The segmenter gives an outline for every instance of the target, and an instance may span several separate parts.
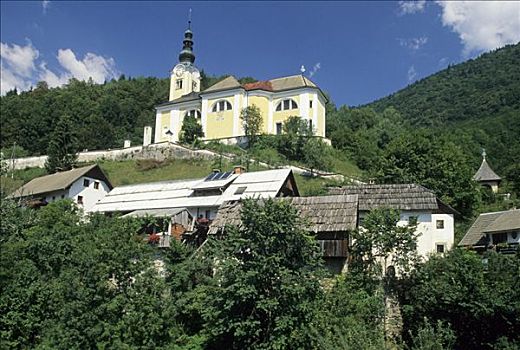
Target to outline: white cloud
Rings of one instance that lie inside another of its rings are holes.
[[[315,64],[312,69],[309,73],[309,77],[312,78],[316,73],[320,68],[321,70],[321,63],[319,62]]]
[[[418,50],[428,42],[428,37],[424,36],[421,37],[408,39],[398,38],[398,40],[401,46],[405,47],[413,51],[417,51]]]
[[[520,1],[514,1],[437,1],[437,3],[442,9],[442,21],[443,25],[451,28],[454,32],[458,34],[461,41],[464,46],[463,55],[468,56],[474,53],[491,50],[502,46],[520,41]]]
[[[426,5],[426,0],[416,0],[414,1],[400,1],[398,2],[399,10],[399,14],[401,15],[412,14],[420,12],[424,12]]]
[[[46,62],[39,60],[39,52],[29,41],[26,46],[21,46],[14,44],[10,45],[5,43],[0,43],[1,52],[1,79],[0,83],[1,87],[0,92],[2,95],[15,88],[18,90],[26,90],[35,85],[39,81],[46,81],[50,87],[56,87],[66,84],[70,78],[75,78],[79,80],[88,80],[90,77],[96,83],[102,83],[106,80],[119,76],[114,59],[105,57],[91,53],[87,53],[83,59],[78,59],[75,54],[71,49],[62,49],[58,50],[57,58],[60,68],[54,71],[49,69]]]
[[[417,73],[414,66],[413,65],[408,69],[407,73],[407,77],[408,83],[410,83],[414,81],[417,75]]]
[[[29,77],[34,69],[35,69],[34,62],[39,56],[39,51],[33,47],[29,41],[26,46],[21,46],[14,44],[11,46],[7,44],[0,43],[0,55],[3,67],[8,67],[14,71],[19,75],[23,77]]]
[[[105,58],[88,52],[83,60],[78,60],[72,50],[68,49],[59,49],[57,58],[60,64],[64,68],[75,78],[79,80],[87,80],[91,77],[95,83],[103,83],[105,79],[117,76],[117,71],[115,67],[115,62],[113,58]]]
[[[48,8],[49,8],[51,1],[49,0],[43,0],[42,3],[43,14],[46,14]]]

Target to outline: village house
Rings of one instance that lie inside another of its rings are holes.
[[[110,191],[113,187],[107,177],[98,165],[92,165],[81,167],[36,178],[28,182],[11,194],[8,198],[17,199],[21,200],[27,205],[33,207],[38,207],[57,200],[66,198],[70,199],[86,212],[87,212]]]
[[[325,95],[318,86],[302,74],[283,77],[269,80],[250,83],[240,83],[235,77],[230,76],[201,91],[201,73],[195,65],[195,56],[193,50],[193,32],[189,27],[184,34],[183,47],[178,58],[178,62],[170,72],[170,86],[169,101],[156,106],[156,115],[154,143],[169,142],[178,142],[183,121],[186,116],[192,116],[198,120],[202,127],[204,135],[203,140],[217,140],[233,143],[245,135],[240,118],[241,111],[246,107],[255,106],[259,109],[262,119],[262,133],[271,134],[281,134],[283,122],[291,116],[299,116],[305,120],[316,136],[325,138],[325,106],[327,99]]]
[[[515,253],[520,243],[520,209],[514,209],[505,211],[482,213],[474,222],[460,242],[459,246],[473,249],[479,252],[483,252],[489,249],[494,249],[502,253]]]
[[[437,198],[432,191],[422,186],[414,184],[367,184],[334,188],[329,189],[330,194],[358,195],[358,226],[362,228],[364,217],[372,210],[379,208],[388,208],[400,210],[400,220],[397,225],[406,225],[412,222],[416,222],[419,235],[417,241],[417,253],[424,258],[433,253],[444,253],[454,245],[454,216],[457,212]]]
[[[329,196],[277,198],[274,200],[282,200],[287,201],[293,205],[308,225],[307,230],[315,235],[322,251],[325,266],[330,272],[337,273],[345,272],[347,266],[349,247],[350,232],[356,229],[358,200],[357,195],[332,195]],[[210,227],[208,234],[213,235],[225,234],[225,229],[227,225],[237,226],[241,226],[240,211],[243,202],[236,201],[224,203],[219,209],[216,217]]]

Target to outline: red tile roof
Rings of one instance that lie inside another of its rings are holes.
[[[248,91],[251,90],[260,90],[273,91],[273,89],[272,85],[270,81],[258,81],[260,82],[249,83],[243,84],[243,88]]]

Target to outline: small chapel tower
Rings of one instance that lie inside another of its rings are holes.
[[[191,30],[191,10],[190,13],[190,18],[188,22],[188,27],[184,34],[183,47],[179,55],[179,63],[175,66],[171,72],[170,85],[169,101],[175,100],[183,96],[191,93],[200,91],[200,71],[194,66],[195,57],[193,50],[193,33]]]
[[[491,188],[493,193],[497,193],[499,185],[502,179],[493,171],[489,165],[486,160],[486,153],[484,149],[482,151],[482,157],[483,159],[480,167],[475,174],[473,178],[482,185]]]

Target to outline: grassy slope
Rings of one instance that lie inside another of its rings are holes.
[[[192,179],[203,178],[211,172],[215,164],[209,161],[197,160],[179,160],[175,159],[164,162],[155,162],[151,161],[139,162],[134,160],[116,161],[105,161],[99,163],[114,186],[170,180]],[[8,194],[23,184],[36,177],[45,175],[45,170],[38,168],[25,169],[27,170],[15,171],[14,178],[2,176],[0,180],[2,188],[2,192]],[[325,186],[335,184],[333,181],[325,180],[317,178],[309,178],[298,175],[294,175],[301,195],[315,195],[325,193]],[[232,164],[228,162],[222,162],[222,171],[228,171],[232,169]],[[266,170],[266,169],[255,165],[250,165],[250,171]]]

